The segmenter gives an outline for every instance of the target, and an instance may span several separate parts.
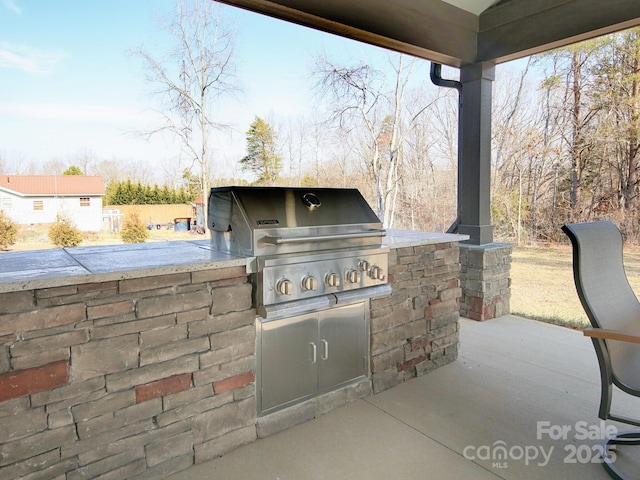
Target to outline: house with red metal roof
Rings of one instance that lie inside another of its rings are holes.
[[[49,224],[55,222],[58,214],[64,215],[72,221],[78,229],[85,231],[99,231],[102,227],[102,198],[106,192],[101,176],[60,175],[0,175],[0,208],[17,224],[27,225],[32,224]]]

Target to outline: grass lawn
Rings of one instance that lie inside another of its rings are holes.
[[[555,246],[523,247],[514,247],[512,258],[512,267],[511,271],[512,283],[511,312],[517,315],[572,326],[588,323],[575,289],[572,268],[572,252],[570,246],[557,245]],[[640,293],[640,247],[625,245],[624,252],[624,263],[631,286],[636,293]]]

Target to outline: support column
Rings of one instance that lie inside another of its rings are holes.
[[[460,80],[462,84],[459,130],[458,189],[459,226],[458,233],[470,235],[469,243],[477,245],[493,243],[493,227],[491,223],[490,202],[491,158],[491,128],[492,84],[495,77],[495,67],[493,63],[477,63],[462,67],[460,71]]]
[[[460,314],[465,317],[480,321],[494,318],[510,313],[510,281],[511,245],[494,243],[490,209],[491,201],[491,133],[492,87],[495,76],[495,66],[491,63],[478,63],[462,67],[460,72],[461,90],[461,103],[459,127],[458,199],[459,226],[457,233],[470,235],[470,240],[460,243],[460,259],[461,265],[460,284],[462,291]]]

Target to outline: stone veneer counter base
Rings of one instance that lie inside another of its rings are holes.
[[[327,412],[354,399],[380,391],[456,359],[458,346],[459,274],[459,242],[467,237],[454,235],[391,231],[383,242],[390,248],[389,281],[394,292],[388,297],[371,301],[371,353],[370,378],[317,398],[271,417],[257,418],[255,384],[256,354],[256,313],[251,304],[251,286],[246,271],[247,260],[210,251],[207,241],[155,243],[130,245],[0,253],[0,478],[64,478],[68,480],[100,477],[142,479],[162,478],[235,449],[239,446]]]

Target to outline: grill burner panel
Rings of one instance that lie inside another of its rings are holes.
[[[309,298],[317,296],[366,288],[387,283],[388,249],[375,249],[339,252],[306,256],[292,255],[259,258],[257,268],[256,300],[257,305],[270,305],[276,303]]]

